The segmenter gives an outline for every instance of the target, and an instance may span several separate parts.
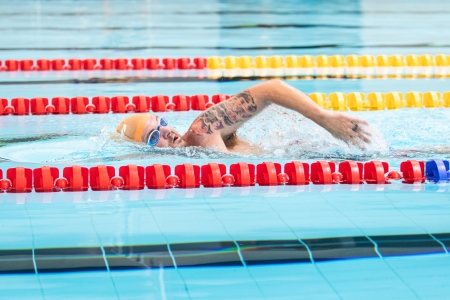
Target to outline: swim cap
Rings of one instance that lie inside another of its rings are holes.
[[[146,123],[151,116],[151,114],[144,113],[146,114],[137,114],[126,118],[121,122],[117,128],[117,132],[122,134],[129,138],[134,140],[138,142],[142,142],[142,134]]]

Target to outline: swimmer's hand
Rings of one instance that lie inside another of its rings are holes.
[[[355,145],[361,149],[365,149],[365,143],[371,143],[371,133],[364,130],[364,126],[368,125],[367,121],[360,119],[344,114],[336,112],[331,112],[327,111],[320,125],[332,134],[336,138],[343,140],[347,143]]]

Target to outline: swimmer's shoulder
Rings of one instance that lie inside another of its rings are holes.
[[[209,134],[205,132],[200,128],[196,126],[191,126],[185,134],[184,134],[183,138],[187,146],[211,147],[223,152],[229,152],[221,136],[216,134]]]

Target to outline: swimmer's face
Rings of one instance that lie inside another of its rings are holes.
[[[160,138],[155,147],[159,147],[164,148],[169,147],[174,148],[181,147],[183,144],[182,136],[177,132],[169,125],[165,126],[161,126],[159,130],[160,132]],[[153,115],[151,115],[145,125],[142,135],[142,142],[147,143],[149,136],[153,131],[157,129],[160,124],[160,117]]]

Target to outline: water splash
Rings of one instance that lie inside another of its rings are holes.
[[[141,143],[126,140],[115,132],[116,126],[125,115],[118,115],[48,116],[49,120],[30,116],[22,118],[12,118],[7,122],[0,124],[0,129],[8,134],[3,136],[4,145],[0,148],[0,157],[18,162],[53,163],[107,163],[111,162],[148,164],[152,162],[183,162],[193,160],[226,160],[313,159],[325,159],[340,160],[345,159],[366,160],[371,159],[398,160],[406,158],[425,159],[435,156],[448,157],[450,153],[448,142],[450,138],[450,110],[442,109],[405,109],[393,111],[367,112],[349,113],[357,117],[368,120],[371,125],[365,130],[372,132],[372,142],[363,150],[334,138],[327,131],[308,119],[292,111],[273,105],[245,124],[238,131],[238,135],[255,146],[260,150],[250,154],[223,153],[212,148],[190,147],[175,149],[151,148]],[[179,132],[185,132],[199,112],[186,113],[161,113]],[[24,139],[14,140],[17,135]]]
[[[366,149],[363,150],[353,145],[350,145],[333,137],[330,133],[310,120],[293,111],[277,106],[271,104],[267,109],[250,121],[238,130],[238,134],[253,144],[257,145],[266,153],[278,158],[300,158],[305,157],[309,158],[324,157],[374,157],[388,154],[389,147],[381,132],[374,125],[369,125],[365,130],[372,133],[372,143],[366,145]]]

